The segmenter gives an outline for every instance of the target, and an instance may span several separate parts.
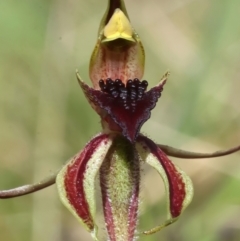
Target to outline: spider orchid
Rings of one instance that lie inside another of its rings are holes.
[[[108,8],[100,24],[97,42],[90,61],[90,77],[93,87],[89,87],[81,78],[77,71],[77,77],[79,84],[92,108],[98,113],[101,119],[102,129],[101,133],[96,136],[59,171],[39,183],[27,185],[8,190],[0,190],[0,198],[8,198],[20,196],[40,190],[51,185],[56,182],[61,201],[91,234],[94,240],[98,240],[97,234],[95,188],[96,180],[99,174],[103,211],[109,241],[131,241],[136,239],[139,208],[140,171],[142,163],[146,163],[153,167],[160,175],[164,183],[168,202],[168,217],[164,223],[142,233],[151,234],[176,221],[192,200],[193,188],[191,180],[185,173],[172,163],[168,156],[183,158],[202,158],[217,157],[230,154],[240,150],[240,145],[228,150],[207,154],[196,153],[180,150],[169,146],[157,144],[147,137],[140,133],[141,126],[150,118],[151,112],[160,97],[168,77],[168,72],[163,76],[159,84],[147,91],[148,84],[147,80],[141,80],[144,72],[144,50],[139,37],[131,25],[123,0],[109,0]]]

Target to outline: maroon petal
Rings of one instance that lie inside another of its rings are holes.
[[[191,201],[193,194],[193,188],[192,183],[189,177],[175,165],[170,161],[166,155],[153,141],[146,137],[142,135],[140,135],[137,140],[137,144],[136,147],[139,153],[141,158],[147,163],[155,168],[161,176],[164,182],[166,191],[168,196],[168,202],[169,218],[164,224],[157,227],[145,233],[151,233],[155,232],[177,220],[177,219],[185,208],[188,206]]]
[[[62,202],[85,227],[89,231],[91,232],[94,238],[96,238],[96,231],[97,229],[94,220],[95,211],[96,205],[94,196],[95,190],[95,178],[108,150],[112,143],[112,139],[106,134],[100,134],[94,138],[87,144],[85,148],[66,164],[59,173],[56,180],[57,185],[60,197]]]

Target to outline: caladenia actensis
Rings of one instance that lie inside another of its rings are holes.
[[[94,240],[98,240],[97,231],[97,224],[95,216],[96,208],[95,188],[96,180],[99,176],[103,212],[108,239],[112,241],[134,240],[140,233],[151,234],[176,221],[192,200],[193,188],[190,178],[181,170],[169,160],[168,156],[183,158],[202,158],[217,157],[230,154],[240,150],[240,146],[224,151],[207,154],[195,153],[179,150],[172,147],[154,143],[151,139],[140,133],[141,126],[150,118],[151,111],[155,106],[162,93],[168,77],[168,72],[164,75],[158,85],[148,90],[148,82],[142,79],[144,71],[144,50],[140,39],[131,24],[123,1],[117,0],[109,1],[107,10],[100,24],[97,42],[90,61],[90,77],[93,87],[88,87],[77,72],[79,84],[91,106],[101,117],[102,131],[88,142],[82,151],[78,153],[60,170],[51,176],[38,183],[23,186],[9,190],[0,191],[0,198],[8,198],[20,196],[37,191],[56,183],[61,201],[91,234]],[[165,186],[168,203],[168,215],[165,222],[147,231],[142,232],[137,229],[139,214],[139,193],[141,177],[141,165],[145,163],[150,165],[160,174]]]

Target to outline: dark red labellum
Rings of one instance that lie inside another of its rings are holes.
[[[87,97],[96,107],[101,109],[105,111],[111,117],[106,119],[111,120],[115,123],[108,122],[109,128],[110,128],[116,124],[120,127],[123,136],[124,136],[131,142],[135,142],[138,135],[141,127],[150,117],[151,111],[155,106],[158,100],[161,95],[165,81],[153,88],[146,92],[145,91],[147,87],[147,81],[140,81],[137,79],[127,81],[126,87],[121,80],[117,79],[114,81],[110,79],[105,80],[107,81],[100,80],[99,84],[102,91],[96,90],[91,88],[84,84],[83,88],[85,93]]]

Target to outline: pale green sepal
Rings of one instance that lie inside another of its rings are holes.
[[[138,35],[130,23],[123,1],[110,1],[108,9],[104,16],[100,25],[97,42],[92,54],[89,67],[89,73],[94,89],[100,89],[99,84],[100,79],[106,80],[108,78],[117,79],[121,79],[124,84],[126,84],[127,80],[136,78],[141,79],[144,73],[145,55],[143,46]]]
[[[102,31],[103,31],[105,25],[106,27],[107,23],[113,14],[112,10],[113,11],[115,11],[114,7],[112,7],[116,4],[113,4],[117,1],[115,0],[108,0],[108,5],[105,13],[104,14],[104,15],[100,23],[98,34],[99,36]],[[117,7],[118,8],[123,12],[125,16],[129,19],[129,17],[126,9],[125,4],[123,0],[117,0],[119,4]]]

